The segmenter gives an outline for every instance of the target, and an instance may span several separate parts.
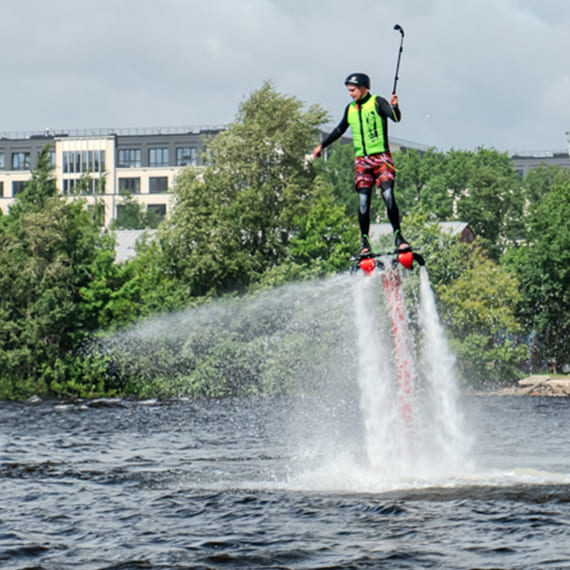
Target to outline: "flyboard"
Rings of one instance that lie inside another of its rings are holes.
[[[394,351],[398,385],[398,400],[401,419],[407,431],[411,434],[413,423],[413,378],[414,374],[412,349],[407,330],[407,315],[402,290],[402,284],[399,265],[408,270],[412,270],[414,262],[421,266],[425,264],[423,257],[409,246],[384,253],[365,252],[351,258],[352,264],[351,273],[361,271],[367,276],[371,276],[376,270],[380,270],[388,310],[391,322],[394,342]]]

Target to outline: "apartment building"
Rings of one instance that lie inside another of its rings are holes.
[[[570,168],[570,152],[564,152],[545,152],[523,153],[517,153],[510,156],[514,168],[519,175],[524,178],[528,172],[534,168],[542,166],[556,165],[565,168]]]
[[[104,214],[105,225],[115,218],[123,205],[127,194],[146,210],[153,210],[161,217],[167,216],[173,205],[172,189],[176,176],[186,166],[198,167],[205,137],[215,136],[224,126],[203,128],[179,127],[118,130],[114,129],[98,129],[86,131],[67,131],[53,132],[49,130],[39,133],[0,133],[0,207],[4,213],[8,212],[18,193],[22,191],[37,164],[40,151],[48,144],[57,186],[64,196],[74,199],[78,194],[90,204],[97,202],[104,205]]]
[[[172,188],[177,175],[186,166],[199,167],[205,138],[214,136],[226,127],[221,125],[204,127],[159,127],[128,129],[102,129],[53,131],[49,129],[39,132],[18,133],[0,132],[0,209],[7,214],[17,195],[31,178],[41,150],[48,144],[57,186],[64,196],[74,199],[79,194],[91,205],[96,201],[104,206],[104,222],[106,226],[118,215],[127,195],[140,204],[145,211],[152,210],[161,218],[168,215],[173,205]],[[570,153],[557,153],[513,154],[511,158],[514,168],[523,178],[530,169],[540,165],[556,164],[570,169]],[[416,149],[423,155],[428,146],[391,137],[391,150]],[[343,137],[343,143],[350,143],[350,137]]]

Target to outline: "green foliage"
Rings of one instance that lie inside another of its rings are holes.
[[[450,342],[457,356],[457,367],[465,382],[472,385],[481,385],[488,381],[507,380],[518,377],[517,368],[528,356],[527,346],[519,342],[522,330],[516,311],[520,298],[518,279],[491,259],[480,245],[459,243],[456,237],[442,231],[437,223],[428,221],[428,215],[415,213],[404,219],[403,224],[408,238],[425,258],[431,284],[435,292],[440,315],[448,333]],[[412,310],[412,323],[417,318]],[[417,283],[412,282],[410,286],[417,287]]]
[[[437,286],[448,284],[459,277],[463,272],[466,257],[469,255],[470,245],[458,242],[458,237],[442,231],[438,222],[430,219],[427,213],[414,212],[402,220],[402,226],[405,230],[406,237],[414,247],[419,249],[427,264],[432,285]]]
[[[449,190],[449,183],[448,160],[447,155],[430,148],[421,156],[419,152],[415,150],[394,153],[394,159],[396,170],[396,180],[395,187],[397,195],[397,201],[402,215],[407,215],[414,211],[428,214],[430,219],[443,221],[451,219],[453,206],[453,197]]]
[[[32,173],[32,179],[25,186],[23,191],[18,195],[16,203],[10,210],[11,216],[16,217],[25,211],[40,211],[45,206],[49,199],[57,195],[57,189],[50,164],[50,146],[46,145],[40,152],[38,159],[38,166]]]
[[[340,140],[324,150],[326,159],[315,161],[315,170],[320,177],[330,186],[333,195],[337,204],[344,206],[346,215],[354,217],[358,211],[359,201],[358,194],[355,190],[354,169],[354,148],[352,144],[342,144]]]
[[[471,227],[495,260],[497,260],[506,243],[512,244],[521,236],[521,224],[524,202],[521,190],[522,184],[507,155],[484,149],[480,149],[473,157],[472,174],[469,186],[466,193],[458,203],[457,208],[457,216],[463,220],[468,220]]]
[[[525,177],[523,183],[523,188],[524,196],[527,201],[527,212],[531,212],[535,205],[541,201],[542,197],[547,195],[554,187],[562,185],[566,182],[570,181],[570,171],[562,166],[556,165],[550,165],[548,166],[542,165],[530,170]]]
[[[119,206],[116,218],[113,219],[110,225],[110,229],[114,230],[121,229],[156,229],[161,221],[161,218],[155,210],[149,208],[145,213],[143,205],[135,201],[132,195],[128,192],[122,192],[122,202]]]
[[[321,196],[307,215],[294,221],[299,230],[290,241],[289,254],[292,263],[305,264],[308,268],[315,263],[323,263],[322,275],[330,274],[348,269],[350,256],[353,252],[358,239],[359,233],[353,218],[347,218],[343,208],[335,203],[326,186],[322,186]]]
[[[525,344],[515,344],[512,340],[502,339],[495,340],[491,337],[474,332],[467,335],[462,339],[451,337],[450,346],[457,356],[458,368],[461,376],[468,385],[472,387],[482,388],[515,379],[520,377],[518,370],[520,363],[528,357],[528,351]]]
[[[458,363],[463,376],[470,384],[477,384],[491,380],[506,380],[518,377],[515,367],[529,356],[526,345],[515,342],[522,330],[515,313],[520,297],[518,279],[487,257],[479,245],[464,260],[463,271],[459,277],[446,284],[442,284],[437,287],[437,292],[441,302],[441,315],[452,336],[455,348],[458,354]]]
[[[327,115],[317,106],[305,109],[299,100],[277,93],[268,82],[241,103],[234,124],[207,143],[205,168],[184,170],[175,184],[176,205],[169,220],[152,219],[126,194],[118,227],[158,227],[156,234],[141,243],[133,260],[117,265],[112,235],[100,235],[103,210],[99,196],[105,184],[85,173],[69,203],[59,196],[50,169],[48,147],[41,152],[37,169],[7,216],[0,216],[0,288],[0,398],[25,398],[33,394],[88,397],[104,395],[173,396],[217,396],[318,391],[321,379],[335,370],[335,349],[346,330],[337,323],[351,321],[348,315],[325,312],[316,299],[310,311],[295,304],[269,306],[253,320],[234,310],[221,321],[199,322],[187,337],[151,336],[150,342],[128,341],[128,326],[146,317],[203,305],[217,295],[242,308],[263,298],[264,289],[316,279],[346,270],[358,239],[352,146],[338,143],[328,150],[328,161],[306,161]],[[570,171],[555,167],[539,167],[520,180],[506,155],[482,147],[475,152],[458,150],[396,153],[396,198],[402,215],[404,234],[425,258],[442,319],[456,351],[460,373],[470,385],[515,378],[528,349],[519,339],[534,337],[535,361],[553,356],[559,362],[570,362]],[[437,221],[465,220],[479,237],[476,246],[457,243],[456,237],[440,232]],[[103,331],[114,332],[123,344],[109,348]],[[405,286],[418,287],[416,272],[411,273]],[[376,200],[380,220],[385,216],[382,199]],[[80,195],[89,195],[90,208]]]
[[[520,332],[520,327],[514,315],[514,309],[520,297],[518,280],[487,257],[480,247],[476,247],[465,261],[463,272],[459,277],[448,284],[439,288],[439,292],[446,307],[446,314],[450,323],[459,334],[464,331],[483,333],[497,335],[502,331],[513,333]]]
[[[271,85],[267,83],[241,104],[236,121],[207,144],[207,167],[197,176],[194,170],[188,169],[179,176],[175,185],[176,205],[171,217],[159,229],[157,242],[160,253],[158,274],[183,284],[189,295],[195,297],[243,290],[260,280],[263,273],[288,259],[290,239],[302,230],[302,223],[321,198],[322,190],[315,182],[314,169],[305,162],[305,155],[312,145],[319,127],[327,115],[316,106],[304,111],[298,99],[277,94]]]
[[[215,303],[205,302],[188,312],[182,311],[157,320],[149,319],[135,328],[100,337],[95,352],[112,354],[112,368],[109,372],[122,379],[122,392],[147,397],[172,397],[176,396],[211,397],[312,393],[319,389],[320,383],[338,371],[336,348],[346,335],[346,328],[336,326],[347,318],[343,307],[322,305],[323,296],[313,287],[306,289],[297,284],[269,293],[259,290],[241,297],[218,299]],[[340,372],[339,386],[346,376]],[[351,359],[345,359],[345,366],[350,366]]]
[[[522,237],[523,231],[522,222],[524,203],[521,180],[515,172],[509,157],[494,150],[480,148],[475,152],[453,150],[446,154],[429,149],[421,159],[417,150],[404,153],[395,153],[397,200],[402,213],[418,212],[428,214],[430,219],[445,221],[457,220],[467,222],[493,258],[497,260],[505,247],[514,243]]]
[[[12,213],[5,218],[0,230],[3,247],[0,253],[0,286],[3,292],[0,307],[0,397],[11,398],[27,397],[32,394],[46,395],[52,391],[50,384],[54,377],[53,372],[88,332],[86,324],[81,321],[81,289],[89,283],[98,240],[98,229],[81,202],[67,203],[55,193],[48,163],[44,158],[40,159],[38,169],[34,171],[32,180],[18,197]]]
[[[397,152],[393,153],[393,157],[396,170],[396,176],[395,189],[397,193],[397,200],[399,209],[402,216],[409,214],[419,201],[421,193],[427,181],[424,176],[426,172],[422,165],[422,157],[418,151],[411,149],[406,152]],[[428,152],[436,152],[432,150]]]
[[[527,240],[523,245],[508,252],[504,259],[504,264],[515,270],[522,284],[523,299],[520,305],[520,313],[528,330],[534,330],[536,334],[535,347],[542,355],[542,359],[555,358],[558,363],[570,362],[570,177],[559,172],[552,179],[552,187],[545,186],[546,193],[534,205],[527,218]]]

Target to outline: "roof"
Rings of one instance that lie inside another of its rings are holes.
[[[116,256],[115,260],[117,264],[128,260],[132,258],[136,255],[136,246],[140,239],[145,235],[152,236],[156,230],[117,230],[113,232],[115,237],[116,243],[115,252],[116,250]]]
[[[462,222],[457,221],[453,222],[439,222],[440,230],[449,234],[453,236],[460,236],[463,232],[468,226],[468,222]]]
[[[453,236],[461,236],[464,231],[468,226],[468,222],[461,222],[458,221],[454,222],[439,222],[439,227],[441,231]],[[380,224],[371,224],[369,234],[370,239],[373,241],[377,240],[387,235],[391,235],[393,231],[391,224],[387,223],[382,223]]]

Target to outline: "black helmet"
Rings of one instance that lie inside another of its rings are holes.
[[[352,84],[365,87],[370,90],[370,80],[369,76],[363,73],[352,73],[347,77],[345,81],[345,85]]]

